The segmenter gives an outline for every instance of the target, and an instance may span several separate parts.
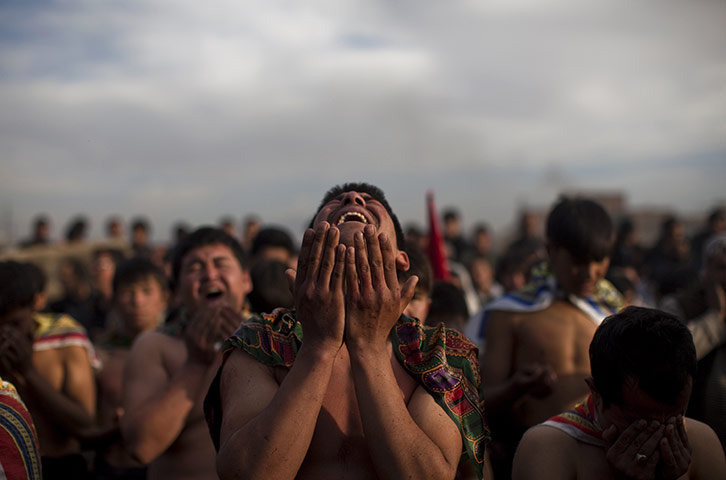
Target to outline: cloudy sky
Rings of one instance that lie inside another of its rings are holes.
[[[180,219],[196,225],[256,212],[267,222],[288,225],[298,233],[328,186],[348,180],[365,180],[381,185],[404,222],[424,222],[426,190],[434,189],[439,206],[458,205],[467,225],[482,219],[504,230],[522,205],[549,206],[560,190],[589,189],[625,192],[630,206],[655,205],[681,212],[701,212],[726,199],[726,3],[722,0],[665,1],[661,0],[558,1],[500,0],[309,0],[301,3],[289,0],[135,0],[99,2],[95,0],[4,0],[0,6],[0,235],[15,240],[26,235],[34,214],[46,211],[53,220],[54,237],[60,237],[70,217],[81,212],[93,222],[92,236],[100,237],[104,217],[117,213],[127,220],[140,213],[152,219],[155,239],[168,239],[171,224]]]

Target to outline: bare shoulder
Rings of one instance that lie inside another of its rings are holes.
[[[516,323],[520,320],[522,313],[502,310],[492,310],[488,315],[487,321],[488,325],[492,323],[502,325],[511,325]]]
[[[241,386],[242,380],[255,379],[269,379],[276,383],[274,374],[272,369],[255,359],[251,354],[239,349],[235,349],[231,353],[221,368],[221,379],[220,386],[222,391],[228,391]]]
[[[141,334],[134,340],[129,357],[129,362],[142,366],[151,362],[155,363],[164,362],[164,359],[170,356],[175,356],[184,355],[186,351],[183,339],[170,336],[158,331],[149,331]]]
[[[522,438],[516,451],[513,466],[513,479],[519,480],[536,479],[563,479],[576,478],[577,472],[576,455],[572,455],[578,448],[578,442],[561,430],[547,425],[540,424],[529,429]]]
[[[457,466],[462,450],[462,441],[458,426],[423,386],[419,385],[414,391],[408,405],[408,409],[412,419],[419,427],[439,448],[450,465]]]
[[[221,368],[219,387],[220,412],[225,412],[221,419],[220,445],[224,445],[228,438],[238,429],[243,426],[268,406],[279,388],[272,369],[258,361],[244,350],[233,350]]]
[[[686,428],[688,439],[692,449],[692,459],[690,475],[690,479],[721,479],[726,478],[726,459],[720,442],[716,434],[711,427],[699,421],[690,418],[686,418]]]

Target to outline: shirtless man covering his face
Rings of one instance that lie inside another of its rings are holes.
[[[726,479],[726,459],[714,431],[706,424],[684,417],[696,369],[696,351],[688,328],[673,316],[658,310],[636,307],[630,307],[606,319],[597,330],[589,349],[592,374],[586,381],[590,391],[588,398],[573,409],[556,416],[528,431],[519,445],[514,459],[513,476],[514,480],[541,479]]]
[[[329,190],[303,240],[297,272],[287,271],[296,305],[295,311],[277,310],[272,314],[248,320],[226,344],[226,358],[204,404],[211,433],[218,448],[217,471],[221,479],[243,478],[409,478],[454,479],[463,451],[477,471],[481,471],[487,434],[480,397],[476,348],[459,333],[425,327],[401,313],[413,296],[417,278],[412,277],[400,286],[396,271],[409,269],[400,227],[381,191],[367,184],[348,184]]]

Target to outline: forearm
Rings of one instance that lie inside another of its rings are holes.
[[[209,366],[198,363],[189,363],[179,370],[178,374],[171,378],[166,388],[160,394],[141,405],[135,406],[125,406],[125,414],[121,423],[121,432],[128,450],[135,457],[144,464],[148,464],[168,449],[181,433],[186,423],[188,416],[204,389],[208,388]]]
[[[80,404],[60,391],[56,390],[36,369],[31,367],[24,373],[22,386],[20,390],[23,397],[31,407],[33,415],[42,415],[46,421],[71,435],[76,436],[82,435],[92,427],[93,423],[92,411],[89,411]]]
[[[355,349],[351,354],[351,364],[360,413],[369,450],[379,478],[390,479],[412,478],[423,479],[427,478],[436,479],[453,478],[457,466],[449,464],[442,451],[416,423],[409,412],[402,396],[391,365],[389,353],[385,350],[378,352],[362,349]]]
[[[310,445],[330,379],[335,358],[335,352],[322,352],[303,343],[294,363],[270,402],[260,413],[237,429],[230,425],[231,432],[225,439],[223,426],[223,441],[217,457],[217,473],[221,479],[256,478],[294,479],[306,456]],[[228,421],[226,416],[223,422]]]

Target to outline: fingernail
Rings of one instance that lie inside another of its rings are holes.
[[[647,424],[646,420],[641,419],[641,420],[638,421],[637,426],[639,428],[645,428]]]

